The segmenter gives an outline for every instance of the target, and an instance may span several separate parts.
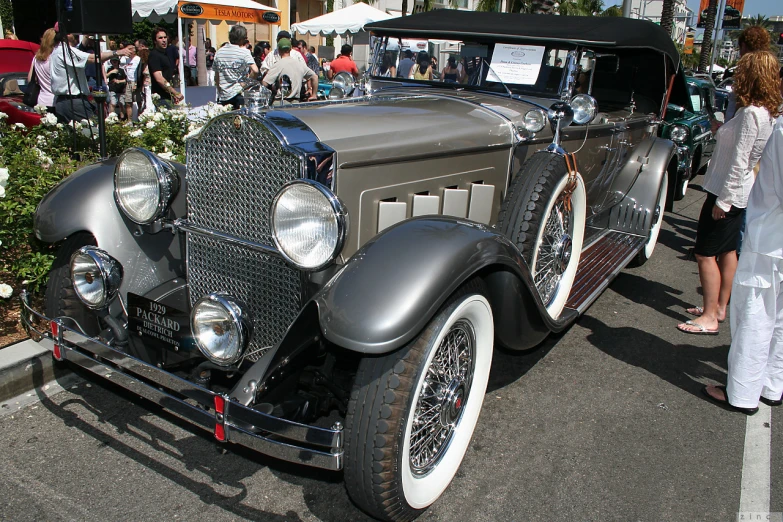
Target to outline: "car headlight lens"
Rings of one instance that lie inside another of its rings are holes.
[[[140,224],[147,224],[153,222],[162,215],[170,201],[179,189],[179,178],[174,168],[169,164],[148,151],[138,148],[125,150],[116,162],[114,175],[115,197],[119,206],[125,215],[134,222]]]
[[[594,119],[597,112],[597,103],[594,98],[586,94],[580,94],[573,97],[570,104],[574,112],[574,116],[573,121],[578,125],[583,125],[588,123]]]
[[[687,127],[676,125],[671,128],[670,134],[670,139],[675,142],[681,143],[687,140],[689,133]]]
[[[122,281],[123,273],[120,263],[103,251],[95,247],[87,246],[78,250],[72,255],[70,264],[71,278],[76,294],[85,305],[93,309],[100,309],[106,307],[116,296]]]
[[[342,88],[333,85],[329,93],[328,98],[331,99],[341,99],[345,97],[345,93]]]
[[[288,184],[281,189],[272,203],[270,221],[275,243],[285,258],[301,269],[312,270],[321,268],[334,259],[342,247],[346,231],[347,217],[342,205],[334,194],[323,185],[307,180],[300,180]]]
[[[547,120],[546,113],[540,109],[532,109],[526,113],[524,117],[524,126],[527,131],[534,133],[539,132],[546,126]]]
[[[340,88],[345,95],[349,95],[352,93],[356,83],[354,77],[350,73],[346,72],[340,72],[334,76],[333,81],[333,88],[335,87]]]
[[[229,295],[221,293],[214,293],[200,299],[194,306],[191,315],[191,328],[198,347],[204,356],[217,364],[226,366],[236,363],[242,356],[252,334],[252,321],[243,311],[244,306]]]

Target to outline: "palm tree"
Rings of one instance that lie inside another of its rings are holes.
[[[704,34],[702,43],[699,67],[699,72],[708,72],[711,55],[712,39],[715,22],[717,7],[717,0],[710,0],[707,11],[707,16],[705,20]]]
[[[614,5],[607,8],[599,14],[602,16],[610,16],[619,17],[623,16],[621,7],[617,5]]]
[[[602,0],[568,0],[561,3],[558,10],[560,15],[579,16],[597,16],[602,10],[603,4]]]
[[[771,23],[769,19],[763,15],[759,14],[755,16],[757,17],[749,18],[745,23],[746,26],[759,26],[765,29],[769,30],[771,27]]]
[[[674,21],[674,15],[676,3],[676,0],[663,0],[661,21],[660,25],[671,37],[672,28]]]
[[[558,11],[560,15],[581,16],[622,16],[622,11],[618,6],[614,6],[604,9],[602,0],[565,0],[560,5]]]

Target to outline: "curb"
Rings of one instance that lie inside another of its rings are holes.
[[[41,388],[52,381],[66,377],[71,374],[70,370],[59,365],[55,366],[50,350],[30,339],[23,341],[7,347],[0,350],[0,402],[4,402],[37,388]]]

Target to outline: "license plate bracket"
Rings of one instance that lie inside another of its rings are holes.
[[[192,348],[192,337],[189,314],[178,309],[129,292],[128,297],[128,307],[129,329],[131,335],[143,340],[144,344],[163,349],[178,351]]]

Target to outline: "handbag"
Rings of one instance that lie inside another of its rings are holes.
[[[31,107],[36,107],[38,99],[41,88],[38,80],[36,72],[34,66],[33,69],[31,80],[28,84],[25,93],[23,97],[23,103]]]

